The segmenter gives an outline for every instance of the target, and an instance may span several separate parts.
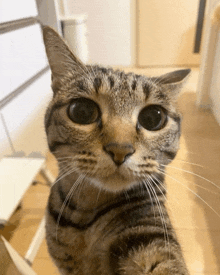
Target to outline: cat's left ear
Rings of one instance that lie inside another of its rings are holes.
[[[160,85],[166,89],[170,91],[175,91],[175,94],[178,94],[182,87],[185,83],[190,75],[191,69],[187,69],[183,70],[179,70],[172,72],[166,74],[159,77],[152,77],[151,80],[155,83]]]

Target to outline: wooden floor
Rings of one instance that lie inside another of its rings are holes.
[[[167,178],[168,198],[167,203],[173,223],[181,243],[187,264],[192,275],[197,274],[220,274],[220,127],[215,120],[211,112],[206,110],[199,110],[196,106],[196,88],[197,84],[198,70],[194,69],[191,78],[179,100],[179,106],[184,118],[182,127],[181,148],[175,160],[167,170]],[[1,232],[16,250],[23,256],[27,249],[40,221],[44,214],[46,204],[49,192],[49,188],[42,177],[38,175],[39,184],[30,187],[23,200],[22,207],[14,213],[10,220],[10,224]],[[45,242],[44,240],[33,264],[33,268],[39,275],[58,274],[48,254]],[[136,69],[135,72],[147,74],[156,75],[167,71],[170,69],[156,69],[140,70]],[[56,173],[56,166],[53,158],[49,156],[49,167]]]

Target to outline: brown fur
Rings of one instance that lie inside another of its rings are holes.
[[[47,225],[46,225],[48,249],[54,261],[62,274],[92,275],[142,275],[147,274],[162,275],[184,275],[188,274],[182,255],[181,249],[171,224],[165,206],[164,167],[174,158],[178,148],[180,133],[180,116],[176,109],[175,104],[180,89],[189,70],[177,71],[158,78],[151,78],[97,66],[85,66],[74,56],[59,36],[50,27],[45,27],[43,31],[46,50],[52,73],[52,85],[54,96],[48,108],[45,118],[45,125],[50,149],[57,159],[60,171],[57,181],[52,188],[48,204]],[[100,119],[91,123],[83,125],[72,121],[68,114],[68,109],[74,100],[80,98],[92,100],[98,107]],[[146,130],[138,121],[141,111],[147,106],[162,106],[168,121],[158,130]]]

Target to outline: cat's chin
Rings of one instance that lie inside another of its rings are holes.
[[[136,184],[138,184],[138,180],[134,178],[129,177],[131,178],[126,177],[119,173],[115,173],[106,177],[102,177],[97,179],[91,179],[92,183],[96,185],[100,188],[107,190],[105,191],[116,192],[129,189]]]

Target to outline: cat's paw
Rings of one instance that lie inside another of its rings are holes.
[[[127,258],[120,261],[120,268],[121,272],[120,275],[189,275],[189,274],[183,261],[177,256],[176,259],[173,254],[172,257],[166,257],[161,253],[149,253],[149,251],[139,249],[138,251],[132,251]]]

